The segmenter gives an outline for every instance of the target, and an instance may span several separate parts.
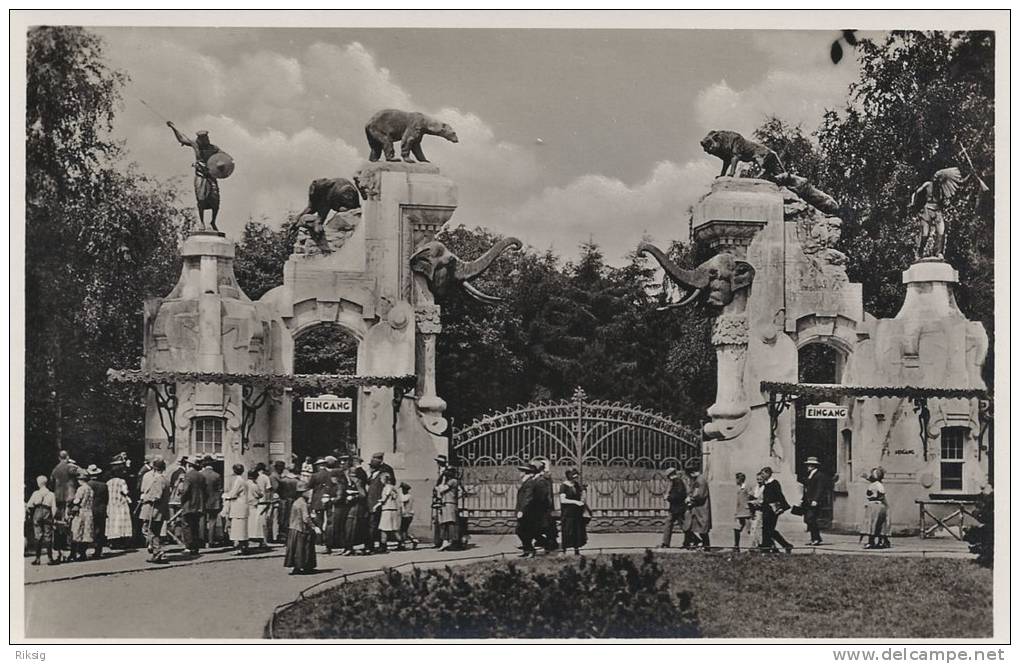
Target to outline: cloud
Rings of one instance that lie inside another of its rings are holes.
[[[133,81],[125,88],[127,105],[118,122],[118,137],[125,139],[130,157],[146,171],[165,178],[182,176],[190,184],[190,155],[179,149],[160,116],[172,117],[182,130],[208,129],[212,140],[235,158],[236,172],[221,184],[221,228],[236,238],[249,216],[278,222],[303,205],[309,181],[319,177],[351,177],[368,155],[363,126],[376,111],[385,108],[418,109],[453,125],[460,138],[456,145],[434,136],[422,144],[427,156],[458,184],[463,211],[483,224],[492,207],[523,198],[534,186],[538,170],[532,146],[524,147],[499,138],[489,124],[477,114],[454,107],[424,109],[362,43],[332,44],[317,41],[290,56],[260,46],[246,52],[243,44],[234,45],[239,52],[218,58],[201,51],[193,40],[177,41],[173,34],[108,29],[104,32],[112,65],[130,72]],[[188,184],[180,189],[186,201],[192,196]],[[144,99],[152,109],[141,107],[136,98]]]
[[[807,32],[766,31],[754,33],[750,41],[771,66],[761,80],[740,89],[735,88],[724,78],[700,90],[695,99],[695,117],[704,129],[731,129],[748,135],[771,115],[813,131],[826,109],[841,107],[845,101],[849,84],[856,79],[858,72],[849,59],[841,66],[833,65],[829,59],[829,46],[839,32]]]
[[[525,201],[522,205],[503,209],[495,217],[493,227],[507,234],[512,234],[541,250],[551,247],[566,258],[574,257],[578,244],[591,238],[601,246],[609,262],[619,264],[645,234],[663,245],[675,239],[687,240],[689,232],[689,208],[706,192],[715,172],[714,166],[705,160],[680,164],[664,160],[656,164],[644,182],[628,185],[618,179],[596,174],[586,174],[561,187],[549,187]]]

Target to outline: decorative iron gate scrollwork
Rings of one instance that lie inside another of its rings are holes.
[[[561,481],[567,468],[577,467],[587,488],[587,501],[593,513],[592,530],[623,530],[647,527],[660,521],[665,512],[665,496],[670,485],[664,474],[670,467],[681,467],[687,459],[701,456],[701,433],[664,415],[624,404],[589,400],[579,387],[570,400],[532,403],[487,416],[453,432],[451,444],[452,461],[461,468],[465,493],[462,506],[474,530],[507,529],[513,524],[520,465],[537,458],[549,460],[554,482]]]

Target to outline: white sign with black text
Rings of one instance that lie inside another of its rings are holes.
[[[304,398],[303,403],[304,412],[309,413],[353,413],[353,400],[348,397],[340,397],[328,394],[317,397],[308,397]]]
[[[848,407],[838,405],[831,403],[819,403],[821,404],[807,405],[805,409],[805,414],[808,419],[837,419],[846,418],[848,414]]]

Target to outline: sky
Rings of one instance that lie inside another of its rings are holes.
[[[687,209],[705,192],[721,163],[701,150],[699,140],[711,129],[731,129],[748,136],[770,114],[814,131],[826,109],[844,107],[848,86],[859,74],[851,57],[834,66],[827,55],[835,33],[826,31],[666,30],[195,28],[92,28],[105,39],[108,62],[129,75],[114,133],[143,172],[178,181],[183,201],[191,201],[191,150],[178,147],[164,120],[169,118],[184,131],[208,130],[212,141],[234,157],[237,169],[221,183],[220,229],[236,239],[250,217],[275,225],[304,207],[309,182],[320,177],[352,177],[369,154],[363,127],[374,112],[385,107],[421,111],[451,124],[461,140],[456,145],[434,136],[423,140],[425,155],[458,185],[459,206],[450,223],[484,227],[517,237],[538,250],[552,249],[569,260],[582,242],[599,242],[609,262],[619,264],[645,235],[662,244],[689,237]]]

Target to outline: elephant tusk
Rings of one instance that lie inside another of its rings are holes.
[[[465,290],[471,297],[480,302],[487,304],[495,304],[503,301],[503,298],[487,294],[479,290],[466,281],[461,283]]]
[[[670,303],[656,308],[657,311],[665,311],[671,309],[684,307],[696,298],[701,293],[702,289],[696,289],[688,296],[681,301],[676,303]]]
[[[685,306],[691,302],[695,299],[701,294],[702,290],[701,288],[697,288],[687,297],[677,304],[677,306]]]

